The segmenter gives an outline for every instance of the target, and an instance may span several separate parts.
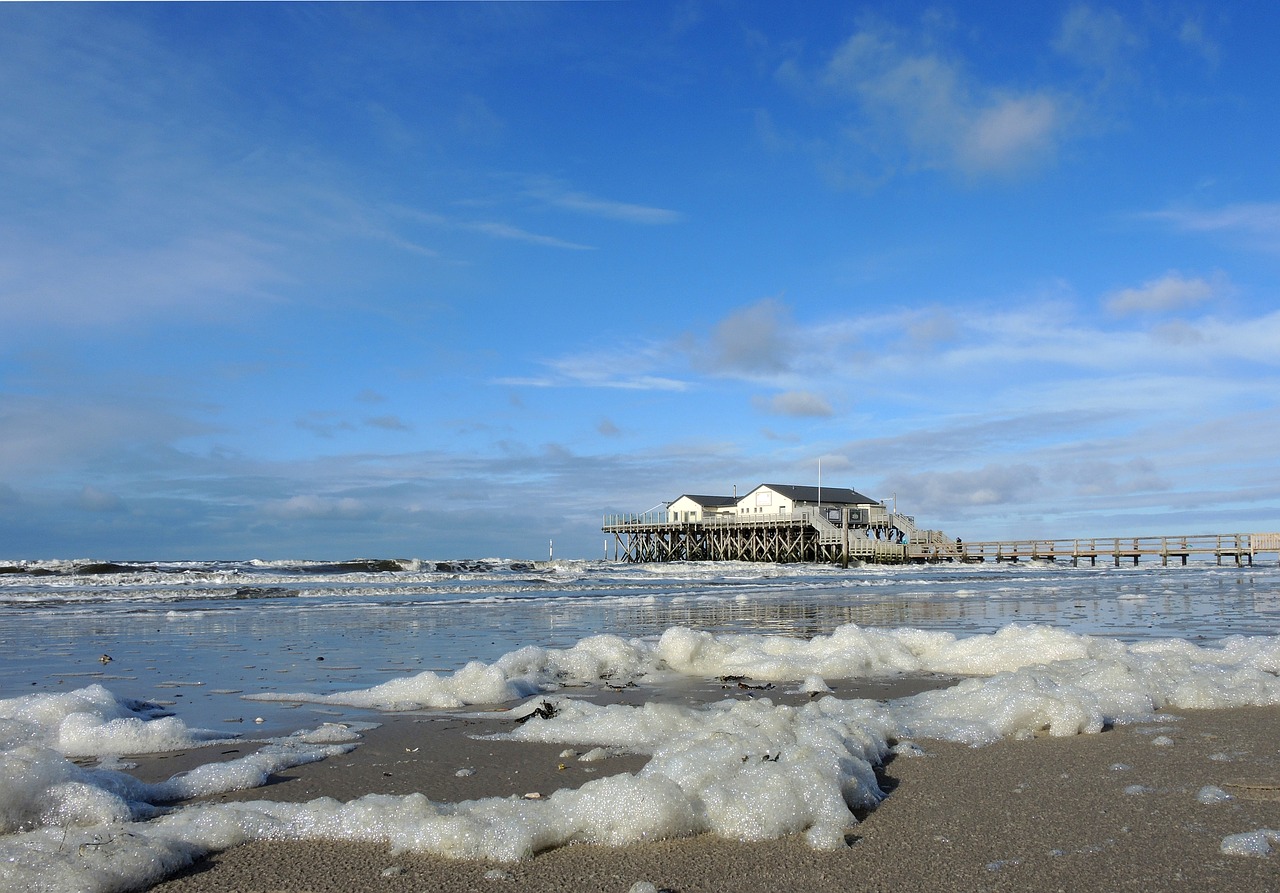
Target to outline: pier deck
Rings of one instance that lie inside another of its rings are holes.
[[[1258,553],[1280,553],[1280,533],[1234,533],[1181,536],[1162,536],[957,542],[947,550],[950,554],[940,554],[928,560],[954,560],[966,562],[1037,560],[1049,561],[1070,560],[1076,566],[1084,559],[1095,566],[1099,558],[1110,559],[1117,567],[1128,560],[1137,565],[1142,558],[1160,558],[1162,565],[1168,565],[1171,558],[1185,566],[1191,557],[1213,558],[1220,566],[1226,558],[1237,566],[1252,565]]]
[[[912,535],[904,541],[879,538],[865,530],[840,527],[815,512],[787,515],[711,518],[698,521],[676,521],[661,515],[606,515],[602,529],[614,537],[614,559],[629,562],[707,561],[816,562],[846,563],[850,560],[886,564],[914,562],[963,562],[1069,561],[1077,567],[1083,559],[1095,566],[1100,558],[1119,565],[1157,558],[1167,567],[1171,559],[1185,566],[1192,557],[1252,566],[1258,554],[1280,555],[1280,533],[1247,533],[1095,538],[1036,539],[964,542],[909,526]]]
[[[911,560],[908,544],[869,537],[858,531],[847,531],[815,514],[804,513],[791,516],[769,516],[684,522],[641,516],[612,516],[606,518],[602,530],[614,534],[614,559],[634,563],[691,560],[725,560],[779,562],[841,562],[847,559],[879,563],[901,563]]]

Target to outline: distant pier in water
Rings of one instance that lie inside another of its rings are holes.
[[[647,513],[605,515],[601,530],[613,536],[613,559],[628,562],[715,561],[878,563],[1069,561],[1077,567],[1085,560],[1093,567],[1101,560],[1118,566],[1158,558],[1165,567],[1172,561],[1184,565],[1192,558],[1214,559],[1217,564],[1253,565],[1256,556],[1270,554],[1280,557],[1280,533],[1243,533],[1158,536],[962,541],[937,531],[918,528],[913,517],[872,499],[851,489],[785,485],[761,485],[742,497],[684,495]]]
[[[1095,566],[1100,558],[1113,561],[1116,567],[1130,561],[1136,566],[1142,558],[1159,558],[1166,567],[1172,559],[1186,565],[1190,557],[1214,558],[1219,566],[1228,560],[1238,566],[1253,565],[1255,555],[1271,553],[1280,556],[1280,533],[1234,533],[1178,536],[1160,536],[993,541],[957,543],[951,555],[920,560],[955,560],[967,562],[1037,560],[1053,561],[1066,560],[1077,566],[1084,560]]]

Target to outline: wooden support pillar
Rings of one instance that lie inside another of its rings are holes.
[[[849,531],[847,517],[843,525],[843,544],[842,567],[847,570],[849,564]]]

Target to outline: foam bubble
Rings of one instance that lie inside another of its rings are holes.
[[[1241,833],[1227,836],[1221,841],[1220,850],[1224,855],[1262,857],[1267,857],[1271,855],[1273,842],[1280,844],[1280,831],[1269,829],[1259,829],[1254,831]]]
[[[988,724],[998,736],[1024,724],[1028,713],[1041,713],[1044,727],[1059,735],[1096,731],[1104,721],[1128,715],[1147,715],[1160,706],[1200,708],[1280,703],[1280,637],[1234,637],[1215,646],[1163,640],[1127,644],[1111,639],[1077,634],[1047,626],[1012,624],[995,633],[959,638],[951,633],[910,629],[878,630],[847,623],[828,635],[805,639],[778,635],[713,633],[680,627],[668,629],[656,641],[594,635],[567,649],[528,647],[506,654],[490,665],[474,661],[449,676],[431,672],[395,679],[368,689],[327,694],[294,693],[254,695],[260,699],[319,702],[385,709],[436,708],[502,702],[544,691],[608,680],[615,683],[644,678],[660,681],[674,674],[698,678],[742,676],[764,681],[803,683],[801,691],[820,692],[828,679],[884,677],[908,672],[1007,678],[1000,686],[982,688],[980,694],[1004,720]],[[1097,702],[1057,697],[1054,688],[1064,684]]]
[[[1230,801],[1234,799],[1231,795],[1221,788],[1213,785],[1205,785],[1197,792],[1197,801],[1202,804],[1207,805],[1215,805]]]
[[[6,748],[26,744],[41,744],[69,756],[133,753],[153,753],[193,747],[231,739],[213,730],[193,729],[175,717],[166,716],[158,706],[145,702],[117,697],[103,686],[95,684],[78,690],[53,694],[39,693],[0,701],[0,744]]]

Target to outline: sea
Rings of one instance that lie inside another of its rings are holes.
[[[1083,566],[1046,562],[840,567],[826,565],[719,562],[655,563],[491,558],[475,560],[378,559],[330,561],[0,561],[0,889],[140,889],[207,853],[266,835],[304,837],[335,833],[465,857],[507,860],[582,838],[608,843],[701,833],[754,838],[802,833],[814,847],[839,846],[854,811],[882,798],[871,769],[895,748],[931,738],[981,743],[1036,734],[1091,734],[1113,723],[1148,719],[1159,709],[1280,703],[1280,570],[1276,565]],[[422,813],[421,803],[386,804],[368,825],[319,813],[357,804],[203,806],[191,797],[262,783],[273,770],[350,751],[379,710],[522,709],[551,697],[556,718],[522,725],[517,738],[609,745],[650,755],[643,772],[555,794],[541,804],[464,804]],[[657,705],[598,705],[573,698],[575,688],[692,678],[762,680],[812,695],[808,704],[714,704],[673,714]],[[255,761],[216,762],[160,785],[138,783],[128,773],[127,754],[215,745],[232,739],[264,742]],[[888,703],[840,699],[833,680],[906,674],[954,675],[961,684]],[[598,819],[600,803],[631,803],[634,817]],[[775,755],[747,768],[738,750]],[[742,801],[719,810],[724,791],[736,790]]]

